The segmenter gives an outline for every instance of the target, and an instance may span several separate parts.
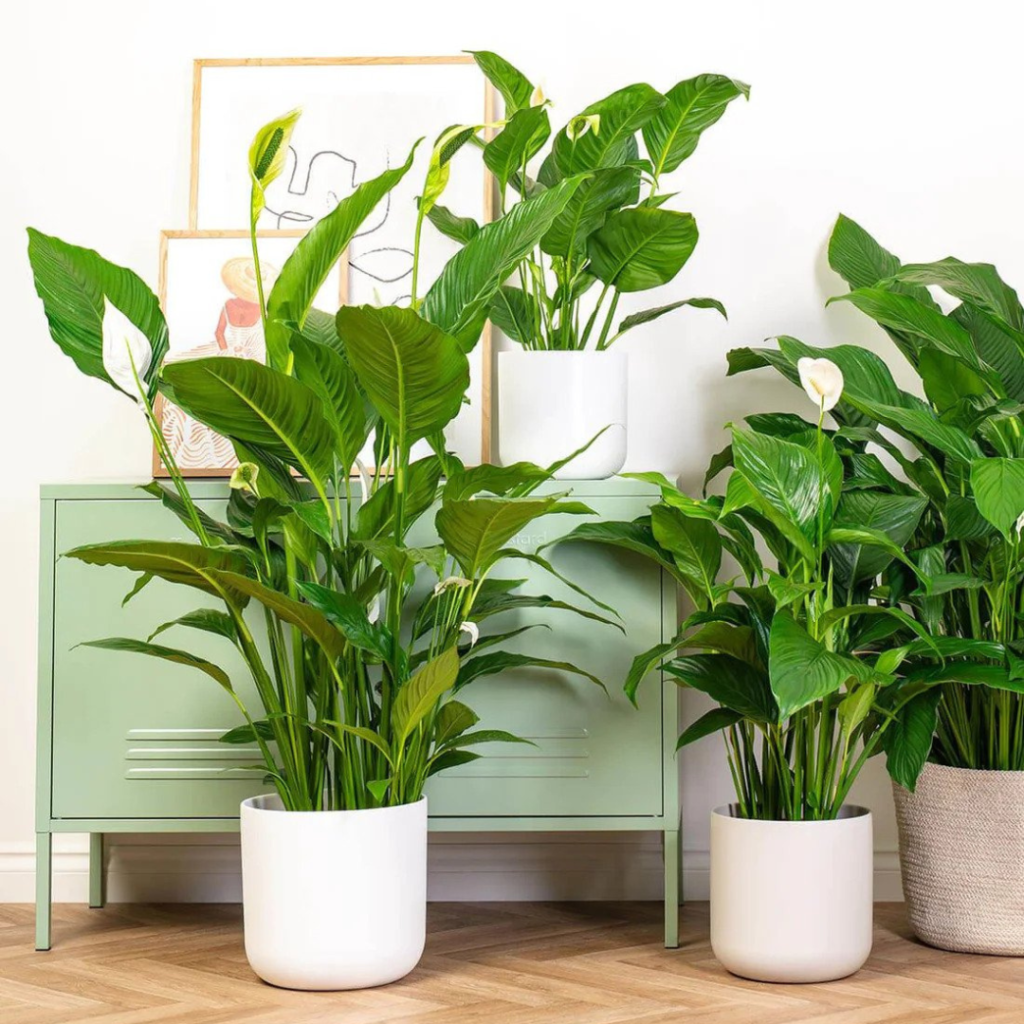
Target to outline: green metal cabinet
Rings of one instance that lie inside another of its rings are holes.
[[[145,538],[191,539],[177,519],[146,493],[125,485],[46,486],[42,491],[37,814],[37,948],[50,948],[51,846],[53,832],[88,832],[91,836],[90,904],[103,906],[103,834],[117,832],[237,831],[239,801],[266,789],[259,774],[243,767],[259,762],[258,751],[219,744],[219,735],[240,722],[237,710],[219,687],[201,673],[137,656],[75,645],[106,636],[147,637],[157,625],[204,603],[202,593],[156,580],[122,606],[136,574],[58,557],[73,546],[114,539]],[[634,654],[672,636],[676,620],[674,586],[656,567],[638,558],[606,548],[569,544],[548,554],[561,571],[620,611],[626,633],[563,611],[529,611],[507,616],[503,629],[534,621],[548,624],[522,637],[523,650],[580,664],[608,682],[608,693],[577,677],[529,668],[479,680],[464,695],[488,727],[505,728],[534,741],[534,746],[480,748],[485,758],[441,774],[428,787],[431,829],[449,832],[639,830],[662,832],[665,852],[665,941],[676,946],[680,874],[679,801],[674,755],[677,719],[676,686],[650,684],[639,711],[627,702],[620,687]],[[577,483],[572,492],[605,519],[630,519],[644,513],[657,494],[645,484],[615,480]],[[235,681],[249,679],[237,654],[217,638],[192,632],[186,646],[224,666]],[[579,517],[552,517],[533,524],[514,541],[530,551],[575,525]],[[548,575],[522,561],[532,589],[581,604],[581,599]],[[193,490],[205,510],[220,515],[228,494],[224,482],[195,482]],[[244,682],[237,684],[244,698],[259,706]]]

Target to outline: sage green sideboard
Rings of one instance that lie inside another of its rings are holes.
[[[102,906],[105,899],[104,834],[236,831],[240,800],[266,790],[260,775],[242,766],[259,763],[258,751],[220,744],[218,736],[241,721],[237,710],[221,689],[200,672],[134,655],[76,646],[83,641],[110,636],[146,637],[161,623],[211,601],[190,588],[154,581],[121,607],[136,574],[58,557],[79,544],[130,538],[192,539],[177,519],[149,495],[130,485],[67,485],[42,488],[37,795],[37,949],[49,949],[53,832],[90,833],[90,906]],[[676,629],[675,585],[654,566],[627,553],[585,545],[567,545],[547,552],[560,571],[619,610],[626,633],[562,610],[506,614],[501,629],[543,620],[551,628],[530,630],[521,640],[521,650],[579,664],[607,682],[608,692],[573,675],[521,669],[478,681],[464,695],[488,727],[507,729],[532,740],[537,746],[480,748],[485,758],[441,774],[428,787],[431,830],[456,832],[632,830],[661,832],[665,859],[665,945],[677,945],[680,866],[680,809],[674,749],[677,732],[677,687],[649,681],[638,712],[623,696],[620,685],[635,654],[671,637]],[[635,481],[576,482],[572,493],[607,519],[630,519],[645,513],[657,492]],[[194,631],[178,640],[168,631],[161,639],[208,657],[226,668],[251,708],[258,706],[241,661],[227,643]],[[551,517],[533,524],[514,541],[530,551],[578,523],[580,517]],[[557,580],[526,562],[527,591],[586,605]],[[194,482],[194,492],[204,509],[221,515],[229,492],[224,482]]]

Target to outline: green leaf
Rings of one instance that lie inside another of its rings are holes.
[[[495,615],[532,609],[559,610],[571,612],[586,619],[614,627],[624,634],[625,630],[621,624],[597,613],[570,604],[547,595],[533,595],[513,594],[502,591],[494,592],[486,589],[488,584],[499,584],[505,587],[522,585],[523,580],[495,580],[487,579],[479,592],[468,617],[470,621],[481,622]]]
[[[251,221],[254,226],[265,206],[265,190],[283,172],[294,127],[302,113],[296,109],[269,122],[258,131],[249,149],[248,166],[252,186],[251,197]]]
[[[532,463],[519,462],[505,466],[498,466],[486,463],[468,468],[462,467],[450,473],[444,487],[445,500],[460,500],[485,492],[500,496],[524,497],[540,484],[550,478],[550,472]]]
[[[540,550],[557,543],[600,543],[637,553],[653,560],[674,577],[679,579],[679,570],[670,552],[666,551],[655,539],[649,517],[643,517],[633,522],[587,522],[576,527],[569,533],[543,546]]]
[[[919,694],[905,704],[894,721],[890,721],[882,734],[882,745],[887,757],[887,769],[890,776],[896,783],[913,792],[919,775],[929,756],[937,723],[937,709],[942,691],[936,688]]]
[[[533,742],[505,730],[487,729],[461,735],[449,741],[445,746],[449,749],[456,749],[468,746],[494,742],[513,743],[519,743],[536,746]]]
[[[442,467],[440,460],[435,456],[429,456],[412,463],[409,467],[404,491],[405,511],[405,532],[435,503]],[[379,486],[369,499],[360,506],[352,539],[364,542],[374,540],[394,533],[394,521],[396,490],[394,477]]]
[[[544,515],[569,511],[556,495],[539,498],[477,498],[456,501],[444,500],[435,518],[436,529],[445,545],[469,578],[475,578],[479,570],[490,564],[492,559],[504,545],[531,522]]]
[[[718,300],[711,298],[691,298],[652,308],[627,316],[618,325],[617,336],[621,335],[635,327],[655,320],[668,313],[680,308],[687,306],[704,309],[715,309],[726,319],[728,319],[725,308]]]
[[[331,212],[322,218],[302,237],[282,268],[267,301],[268,313],[267,344],[268,359],[272,365],[282,368],[286,365],[290,336],[289,323],[302,329],[313,302],[331,271],[365,220],[390,191],[399,183],[412,165],[418,141],[402,166],[387,170],[380,175],[358,186],[353,193],[340,201]]]
[[[319,612],[338,628],[344,636],[354,647],[373,654],[382,660],[387,660],[392,655],[392,644],[382,627],[369,621],[365,606],[351,594],[341,593],[317,583],[300,581],[296,585],[299,593]]]
[[[143,654],[175,663],[198,669],[217,681],[226,691],[233,692],[230,678],[225,671],[207,660],[184,651],[130,638],[108,638],[100,640],[83,642],[80,646],[109,650]]]
[[[655,539],[660,546],[671,553],[680,572],[701,582],[704,592],[709,594],[714,587],[721,564],[722,546],[718,531],[712,523],[704,519],[691,518],[678,509],[664,504],[653,506],[651,516],[652,528]]]
[[[291,347],[294,358],[294,376],[309,388],[321,399],[323,415],[332,428],[335,436],[335,452],[340,462],[343,474],[348,476],[367,440],[368,426],[363,399],[358,389],[354,375],[346,359],[337,350],[293,336]]]
[[[323,725],[336,729],[344,735],[354,736],[368,743],[382,753],[389,765],[393,765],[390,749],[379,734],[371,729],[337,721],[326,720]],[[339,748],[344,749],[342,744],[334,737],[330,737]],[[369,783],[370,787],[376,783]]]
[[[707,712],[685,729],[679,738],[676,747],[677,751],[701,738],[727,728],[742,720],[743,716],[737,712],[727,707],[718,707]]]
[[[550,125],[547,111],[543,106],[523,107],[510,116],[504,129],[485,145],[483,156],[484,163],[498,181],[499,187],[503,192],[512,176],[519,172],[539,151],[550,135]]]
[[[899,495],[873,491],[847,491],[840,502],[834,522],[835,527],[863,528],[881,531],[893,545],[901,549],[908,545],[929,502],[922,496]],[[835,545],[830,552],[839,578],[847,587],[876,577],[894,557],[890,549],[870,544]]]
[[[458,691],[479,677],[496,674],[520,668],[539,668],[564,672],[585,678],[604,689],[604,684],[597,676],[566,661],[533,656],[505,651],[497,651],[465,659],[459,671],[454,690]]]
[[[176,626],[182,626],[206,632],[226,638],[237,643],[237,628],[234,619],[228,614],[220,610],[208,608],[199,608],[160,625],[149,635],[148,640],[152,641],[156,636],[169,629]]]
[[[643,135],[646,147],[654,166],[655,177],[674,171],[695,151],[702,132],[719,120],[730,102],[740,96],[749,98],[750,87],[744,83],[720,75],[705,74],[678,83],[665,93],[666,103],[643,127]]]
[[[706,693],[716,701],[743,717],[759,723],[776,723],[779,719],[779,713],[765,673],[734,657],[724,654],[698,654],[678,658],[665,665],[665,671],[688,686]]]
[[[398,443],[408,449],[414,442],[443,429],[461,410],[463,396],[469,385],[469,367],[467,358],[454,339],[408,308],[365,306],[340,308],[337,317],[338,331],[346,346],[352,366],[364,388]]]
[[[914,442],[923,441],[951,458],[967,464],[982,456],[981,449],[971,437],[957,427],[941,422],[931,409],[913,409],[882,405],[862,399],[857,399],[857,406],[884,425],[908,437]]]
[[[954,407],[965,397],[986,395],[990,393],[990,388],[981,376],[961,361],[934,348],[926,348],[921,351],[917,368],[929,401],[934,404],[940,414]]]
[[[854,659],[839,655],[827,650],[787,613],[779,613],[774,616],[771,626],[769,656],[769,677],[772,692],[778,704],[780,718],[787,718],[797,711],[838,690],[852,678],[866,680],[870,675],[870,669]]]
[[[443,746],[445,742],[458,736],[474,725],[479,721],[479,716],[466,705],[457,700],[452,699],[443,704],[439,710],[435,722],[435,732],[434,741],[437,746]]]
[[[696,246],[698,235],[696,224],[691,214],[661,209],[633,208],[620,211],[609,216],[602,227],[588,238],[588,253],[591,261],[590,270],[598,279],[622,292],[632,292],[650,289],[671,281],[687,261]]]
[[[392,783],[392,778],[372,780],[366,783],[366,787],[378,804],[382,804],[384,800],[388,790]]]
[[[489,317],[493,324],[510,339],[522,343],[531,343],[537,335],[538,309],[535,298],[520,288],[509,286],[502,286],[493,296],[489,312]]]
[[[42,301],[52,338],[83,374],[98,378],[117,388],[104,366],[102,327],[106,298],[148,338],[152,351],[148,367],[137,367],[140,376],[149,386],[149,398],[153,399],[160,366],[168,350],[168,331],[157,297],[133,271],[109,262],[92,250],[72,245],[29,227],[28,253],[36,291]]]
[[[468,763],[478,759],[482,756],[472,751],[462,750],[446,750],[433,758],[429,763],[427,774],[430,777],[442,771]]]
[[[442,205],[434,204],[430,209],[427,215],[428,219],[440,233],[449,238],[464,245],[479,233],[480,226],[473,218],[458,216]]]
[[[313,640],[331,657],[339,657],[345,650],[345,638],[320,611],[310,605],[302,603],[251,578],[220,570],[211,570],[210,575],[227,589],[244,594],[257,601],[283,621],[295,627]]]
[[[624,691],[632,704],[638,707],[636,695],[640,684],[646,676],[662,663],[667,656],[678,650],[684,638],[684,630],[681,630],[673,640],[659,644],[636,656],[632,662],[624,684]]]
[[[244,607],[247,600],[244,594],[219,582],[213,573],[218,570],[227,570],[233,573],[244,573],[248,565],[246,559],[235,551],[174,542],[128,540],[108,542],[78,547],[66,552],[65,556],[95,565],[115,566],[155,576],[172,583],[186,585],[221,598],[234,607]]]
[[[392,709],[391,719],[395,747],[400,750],[415,728],[434,708],[445,693],[454,686],[459,670],[459,657],[456,649],[451,647],[427,663],[400,687]]]
[[[695,649],[716,651],[733,656],[755,668],[763,670],[764,666],[759,656],[754,632],[749,626],[713,619],[706,622],[684,639],[680,645],[680,649]],[[717,614],[715,609],[707,614]]]
[[[578,177],[569,179],[531,198],[517,204],[499,220],[484,226],[446,265],[425,296],[419,311],[423,317],[457,339],[465,351],[471,351],[479,337],[494,294],[521,260],[529,255],[571,198],[583,179]]]
[[[271,742],[275,739],[275,733],[269,721],[261,720],[251,724],[247,723],[229,730],[219,737],[218,742],[234,745],[247,745],[256,743],[258,738]]]
[[[502,57],[490,51],[469,51],[482,72],[501,95],[504,101],[506,117],[511,117],[519,110],[529,106],[534,87],[522,73]]]
[[[578,252],[586,252],[587,237],[603,225],[610,211],[635,204],[639,196],[640,180],[639,168],[631,166],[601,168],[583,182],[541,240],[540,247],[546,254],[567,257]]]
[[[556,569],[549,561],[539,554],[517,548],[502,548],[492,560],[492,566],[506,560],[517,560],[526,561],[541,568],[574,592],[588,600],[598,607],[616,617],[621,619],[617,611],[610,605],[595,597]]]
[[[983,458],[972,461],[970,477],[978,512],[1006,537],[1009,537],[1024,509],[1024,461],[1004,458]]]
[[[647,84],[640,83],[628,86],[589,106],[575,120],[596,115],[601,119],[597,131],[591,130],[573,140],[565,127],[556,135],[551,152],[551,166],[558,176],[564,177],[605,167],[622,165],[637,157],[635,134],[666,105],[667,99]]]
[[[397,544],[389,537],[360,543],[373,557],[377,559],[391,576],[405,585],[413,585],[416,567],[420,565],[427,565],[439,579],[444,573],[448,555],[443,545],[437,545],[430,547],[409,547]]]
[[[174,402],[196,419],[228,438],[257,447],[304,473],[322,495],[334,468],[335,436],[322,411],[322,401],[312,389],[285,374],[251,360],[226,357],[214,357],[177,362],[164,367],[162,379],[172,389]]]

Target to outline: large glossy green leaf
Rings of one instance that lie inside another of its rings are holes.
[[[971,463],[970,480],[978,512],[1005,536],[1009,537],[1018,520],[1024,512],[1024,460],[1001,458],[980,458]]]
[[[749,98],[749,85],[717,74],[705,74],[678,83],[665,93],[666,103],[643,127],[642,132],[648,153],[653,164],[655,177],[673,171],[695,151],[702,132],[719,120],[730,102],[740,96]]]
[[[104,367],[102,329],[106,298],[147,337],[152,351],[148,367],[137,367],[153,397],[160,367],[168,349],[167,326],[157,298],[143,281],[132,271],[109,262],[93,250],[77,247],[29,227],[28,253],[36,290],[42,302],[52,338],[66,355],[72,359],[81,372],[117,387]]]
[[[702,309],[715,309],[727,320],[727,313],[722,303],[715,299],[704,297],[699,297],[681,300],[628,315],[619,323],[614,340],[623,334],[637,326],[648,323],[676,310],[687,306]]]
[[[550,125],[547,110],[542,106],[521,108],[511,116],[503,130],[485,145],[483,156],[484,163],[498,181],[499,187],[503,191],[511,177],[520,172],[539,151],[550,135]]]
[[[335,435],[323,413],[321,400],[313,390],[290,376],[251,360],[221,357],[176,362],[165,367],[162,380],[170,387],[174,402],[195,418],[226,437],[262,449],[305,474],[322,494],[334,468]]]
[[[337,626],[352,645],[385,661],[392,655],[392,645],[390,639],[380,625],[370,622],[364,605],[350,594],[341,593],[319,584],[307,581],[297,583],[298,591],[311,605]]]
[[[428,212],[427,217],[437,230],[447,237],[462,244],[468,243],[480,231],[480,226],[477,221],[470,217],[465,217],[457,215],[447,208],[439,204],[433,204]]]
[[[769,677],[771,689],[778,704],[780,718],[787,718],[795,712],[838,690],[852,679],[866,680],[870,675],[870,669],[856,660],[829,651],[811,636],[787,613],[777,613],[772,620],[769,653]]]
[[[590,270],[599,280],[623,292],[632,292],[650,289],[671,281],[687,261],[696,246],[698,235],[696,224],[691,214],[674,211],[641,207],[623,210],[609,216],[602,227],[588,238],[588,252],[591,262]]]
[[[817,531],[817,517],[823,492],[827,492],[820,468],[812,454],[803,446],[778,438],[734,427],[732,448],[736,465],[748,482],[779,515],[793,524],[806,539],[814,541]]]
[[[556,512],[586,512],[585,507],[567,507],[557,495],[535,498],[516,498],[488,497],[454,501],[445,499],[435,518],[435,525],[438,533],[448,550],[470,578],[474,578],[480,570],[488,566],[505,544],[530,523],[539,517]]]
[[[405,483],[405,520],[406,530],[434,504],[442,471],[441,461],[435,456],[429,456],[410,464]],[[392,478],[379,486],[372,496],[361,505],[358,512],[352,538],[363,542],[393,535],[396,488],[396,481]]]
[[[638,706],[636,695],[641,682],[670,655],[679,649],[686,631],[682,627],[676,637],[669,641],[661,643],[635,656],[632,662],[623,687],[625,693],[634,706]]]
[[[898,547],[902,548],[910,542],[928,502],[923,496],[891,494],[870,490],[846,491],[839,505],[834,522],[836,526],[868,528],[881,531]],[[847,587],[871,579],[880,573],[893,557],[888,551],[875,545],[856,544],[850,545],[842,544],[831,548],[831,555],[839,578]]]
[[[707,694],[720,704],[755,722],[766,723],[778,722],[780,715],[765,673],[730,655],[722,654],[697,654],[678,658],[665,665],[666,672],[686,685]]]
[[[343,199],[302,238],[282,268],[268,299],[267,352],[272,365],[285,366],[290,338],[289,324],[302,328],[314,300],[334,266],[364,221],[391,190],[401,181],[412,165],[417,143],[402,166],[384,171],[378,176],[358,186],[352,194]]]
[[[469,367],[467,357],[454,339],[409,308],[367,306],[340,308],[337,317],[338,332],[345,344],[352,365],[362,385],[397,441],[407,449],[416,441],[444,428],[460,411],[464,395],[469,385]]]
[[[235,621],[231,615],[217,609],[207,608],[199,608],[160,625],[149,635],[148,640],[152,641],[156,636],[176,626],[182,626],[213,634],[237,642],[237,629]]]
[[[231,692],[233,688],[229,677],[225,671],[208,660],[185,651],[129,638],[108,638],[99,640],[83,642],[79,646],[142,654],[200,670],[215,680],[225,689]]]
[[[107,542],[76,547],[64,555],[94,565],[115,566],[158,577],[172,583],[186,585],[225,599],[234,607],[244,607],[247,600],[245,594],[218,581],[214,575],[215,571],[226,570],[236,574],[245,572],[248,564],[244,556],[235,551],[174,542],[128,540]]]
[[[500,219],[484,226],[446,265],[425,296],[419,311],[423,317],[457,339],[465,351],[472,349],[479,337],[493,296],[519,262],[531,252],[569,201],[584,178],[573,177],[529,199],[516,204]]]
[[[506,117],[511,117],[519,110],[529,106],[534,87],[524,74],[503,58],[491,51],[469,51],[482,72],[501,95],[504,101]]]
[[[586,108],[578,117],[599,116],[599,129],[586,132],[573,140],[565,127],[556,135],[551,152],[551,167],[561,178],[604,167],[621,165],[636,157],[635,133],[653,118],[666,104],[666,98],[647,84],[638,83],[619,90]]]
[[[323,415],[335,433],[335,452],[340,462],[343,475],[349,474],[367,440],[369,427],[363,400],[348,362],[336,349],[293,336],[291,347],[294,358],[294,376],[321,398]]]
[[[652,528],[655,539],[660,546],[671,553],[680,571],[685,575],[699,581],[705,593],[710,594],[717,581],[717,575],[721,564],[722,546],[718,531],[709,520],[697,518],[691,518],[677,508],[664,504],[658,504],[653,507],[651,515]]]
[[[678,739],[676,747],[677,751],[697,740],[729,727],[742,720],[743,716],[737,712],[727,707],[718,707],[707,712],[685,729]]]
[[[974,370],[961,361],[934,348],[923,348],[920,353],[917,369],[924,387],[925,393],[940,415],[957,406],[963,399],[991,394],[990,385]]]
[[[619,522],[611,521],[583,523],[564,536],[550,543],[597,543],[616,547],[642,555],[654,561],[678,579],[680,572],[671,554],[663,548],[655,539],[649,517],[630,522]]]
[[[958,428],[940,421],[932,410],[925,408],[906,408],[889,406],[859,398],[856,405],[879,422],[913,441],[922,441],[949,457],[966,464],[982,456],[981,449],[970,436]]]
[[[584,678],[604,688],[603,682],[595,675],[567,661],[499,650],[490,653],[478,655],[464,660],[459,670],[455,689],[458,690],[478,678],[521,668],[538,668],[566,673]]]
[[[1010,329],[1008,325],[989,316],[967,303],[963,303],[950,313],[951,318],[965,328],[971,336],[979,356],[984,363],[992,367],[998,376],[998,381],[1009,397],[1018,401],[1024,401],[1024,335]]]
[[[539,334],[540,313],[535,297],[520,288],[506,285],[498,289],[494,295],[489,310],[489,316],[493,324],[509,338],[520,343],[531,344]]]
[[[936,688],[919,694],[905,704],[894,720],[889,722],[882,736],[882,744],[887,756],[887,770],[893,780],[910,791],[914,791],[917,779],[930,753],[937,722],[937,709],[942,691]]]
[[[631,166],[601,168],[581,184],[559,216],[555,218],[540,244],[543,251],[551,255],[565,256],[586,251],[587,237],[603,225],[610,211],[634,204],[639,199],[640,173],[639,168]]]
[[[392,709],[391,722],[394,735],[394,746],[400,749],[416,727],[434,708],[446,692],[455,685],[459,669],[459,657],[456,648],[451,647],[427,663],[400,687]]]

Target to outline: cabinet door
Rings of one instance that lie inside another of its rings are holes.
[[[155,580],[121,607],[138,574],[117,568],[91,566],[73,559],[59,559],[55,571],[52,815],[59,818],[234,817],[243,798],[268,790],[261,773],[243,769],[260,761],[257,750],[221,744],[218,736],[243,721],[232,700],[213,679],[196,670],[141,655],[75,646],[85,641],[114,636],[146,639],[158,625],[200,606],[217,607],[216,600],[190,588]],[[58,554],[79,545],[126,538],[192,540],[178,520],[154,500],[59,500],[56,505],[56,550]],[[228,640],[178,626],[160,635],[156,642],[204,656],[226,670],[250,707],[258,707],[243,662]],[[202,503],[210,513],[222,514],[222,503]]]
[[[654,678],[647,681],[639,711],[626,700],[621,687],[635,654],[661,642],[662,602],[660,570],[641,558],[603,546],[575,544],[545,550],[544,554],[561,573],[619,611],[625,632],[566,611],[538,610],[510,613],[484,621],[484,632],[502,632],[533,623],[547,625],[529,630],[510,644],[510,649],[579,665],[605,681],[607,693],[588,680],[559,671],[520,669],[478,679],[463,690],[459,697],[481,716],[480,728],[503,728],[531,741],[536,745],[494,744],[473,748],[485,757],[445,772],[428,782],[430,816],[648,816],[662,813],[662,691]],[[528,579],[521,591],[547,595],[586,608],[598,610],[551,575],[525,561],[509,561],[498,568],[503,576]],[[573,494],[594,508],[601,518],[629,520],[648,511],[643,497],[589,497],[580,486]],[[564,533],[583,520],[575,516],[560,516],[536,521],[514,542],[529,551]]]

